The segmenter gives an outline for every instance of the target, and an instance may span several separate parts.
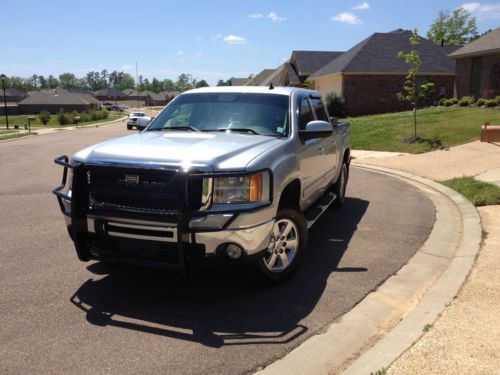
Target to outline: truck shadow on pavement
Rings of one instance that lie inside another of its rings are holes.
[[[365,267],[337,268],[370,202],[357,198],[347,197],[343,208],[339,210],[328,210],[309,232],[308,253],[294,276],[283,284],[271,287],[262,285],[250,269],[225,267],[198,269],[186,276],[164,271],[137,267],[95,263],[87,267],[90,271],[103,277],[85,281],[70,299],[73,304],[85,312],[87,321],[93,325],[119,327],[181,340],[186,340],[217,348],[229,345],[286,344],[306,334],[310,328],[301,323],[314,309],[327,286],[327,280],[332,272],[367,272]]]

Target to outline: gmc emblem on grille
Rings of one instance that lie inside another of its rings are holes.
[[[140,175],[125,175],[123,182],[127,184],[132,184],[136,185],[139,184],[140,179],[139,176]]]

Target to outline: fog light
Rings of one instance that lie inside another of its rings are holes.
[[[242,253],[242,248],[239,246],[235,244],[228,244],[226,248],[226,253],[230,259],[237,259],[241,257]]]

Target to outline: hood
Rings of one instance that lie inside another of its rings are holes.
[[[82,150],[73,156],[73,160],[85,163],[91,163],[108,162],[131,165],[138,163],[144,164],[173,166],[187,170],[194,168],[200,168],[207,171],[220,170],[226,170],[243,171],[250,161],[266,150],[284,141],[273,137],[232,133],[180,132],[164,132],[151,131],[114,139],[100,143]]]

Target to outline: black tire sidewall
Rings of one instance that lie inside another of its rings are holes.
[[[298,208],[283,208],[279,210],[275,220],[278,221],[284,219],[288,219],[294,222],[297,228],[299,237],[299,243],[296,255],[289,267],[281,272],[272,272],[265,267],[264,258],[267,253],[265,252],[258,256],[256,263],[261,274],[267,281],[274,282],[279,282],[285,280],[294,273],[301,262],[307,247],[308,237],[308,232],[304,217]]]
[[[334,192],[337,197],[332,205],[334,208],[338,208],[342,206],[345,200],[345,195],[347,187],[349,174],[349,164],[344,161],[341,166],[341,171],[339,175],[338,179],[334,185]],[[341,191],[340,181],[342,172],[345,167],[344,186],[344,190],[343,195]]]

